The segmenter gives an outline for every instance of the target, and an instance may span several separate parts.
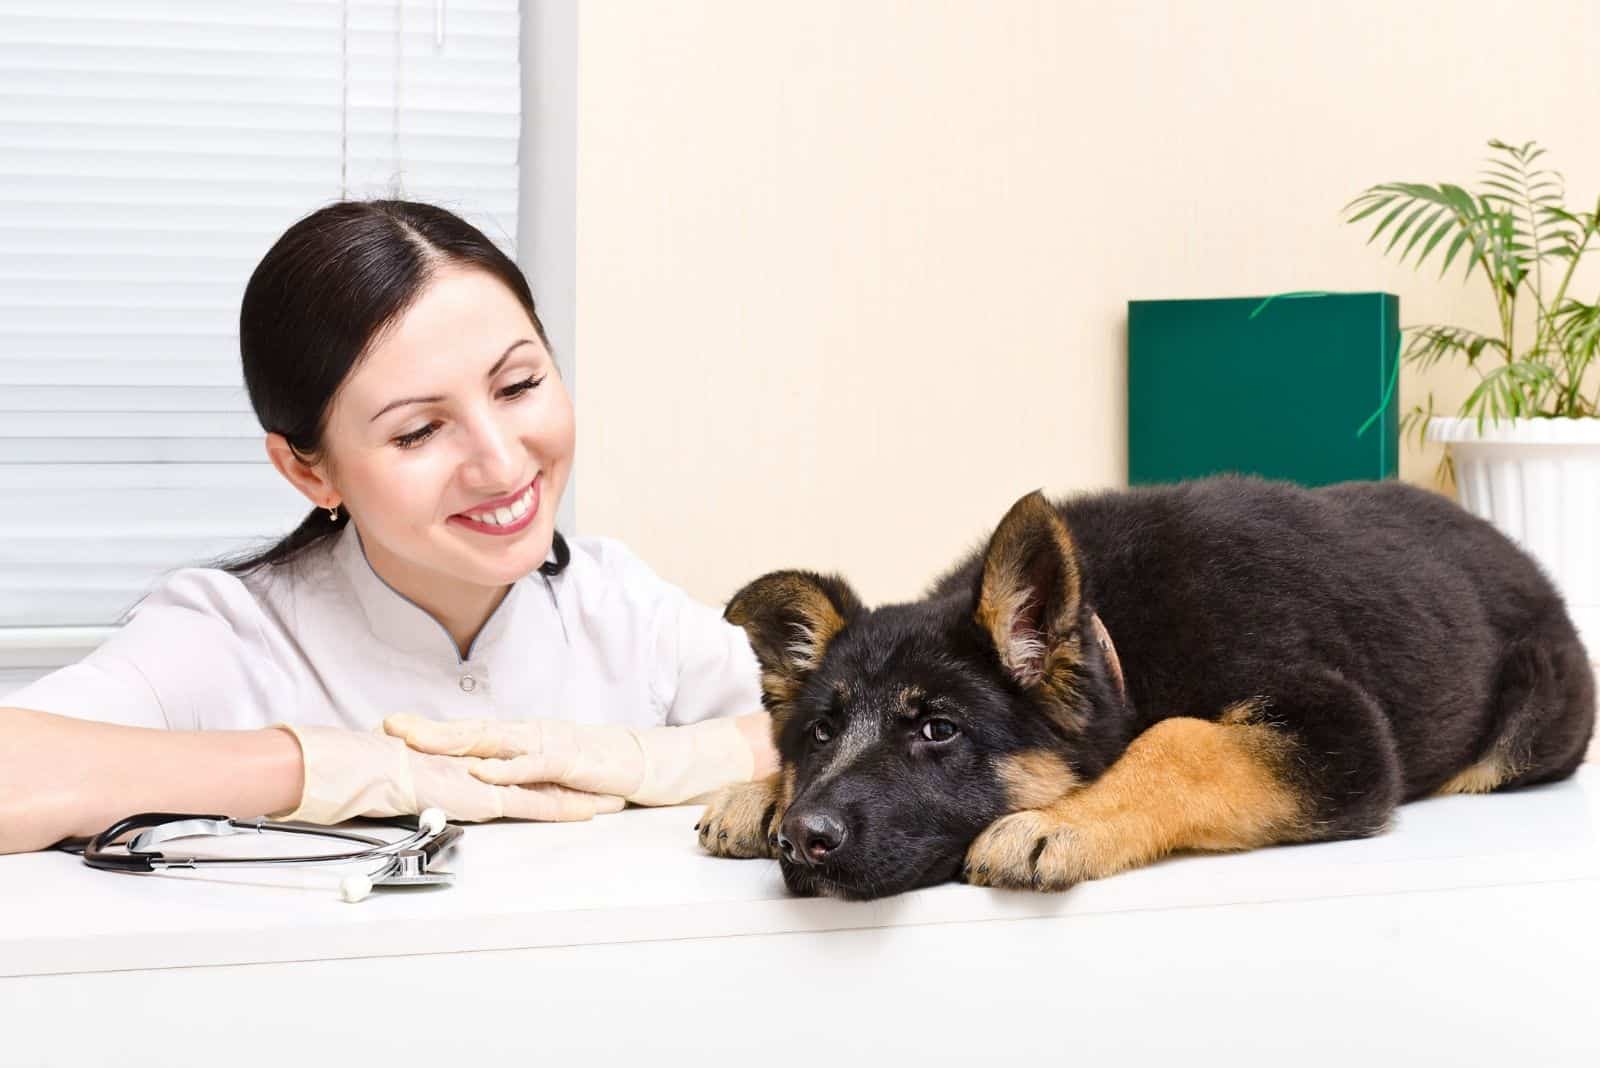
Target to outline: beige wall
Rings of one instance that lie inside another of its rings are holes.
[[[1600,194],[1596,3],[1150,3],[903,3],[821,0],[806,4],[672,2],[583,4],[580,15],[577,318],[580,530],[622,537],[665,575],[712,602],[770,567],[841,569],[870,602],[911,597],[1029,488],[1059,493],[1125,481],[1125,302],[1131,298],[1227,296],[1313,288],[1398,291],[1404,320],[1489,325],[1488,292],[1392,265],[1339,218],[1341,205],[1368,185],[1391,179],[1470,181],[1491,137],[1547,143],[1577,200]],[[1406,448],[1402,476],[1426,483],[1438,457]],[[1433,382],[1448,406],[1468,387],[1460,371]],[[1427,385],[1407,373],[1402,396],[1420,401]]]

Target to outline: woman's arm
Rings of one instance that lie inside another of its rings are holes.
[[[762,711],[737,717],[734,721],[739,728],[751,750],[754,763],[753,780],[760,780],[776,772],[779,767],[779,758],[771,740],[771,722],[769,713]]]
[[[63,838],[93,835],[124,816],[143,811],[167,811],[247,817],[290,810],[299,803],[303,786],[303,768],[299,744],[287,731],[272,729],[233,731],[172,731],[114,725],[24,709],[0,708],[0,854],[45,849]]]
[[[389,816],[440,807],[448,818],[474,822],[505,817],[539,820],[580,820],[622,808],[621,798],[603,797],[550,784],[510,788],[483,782],[471,774],[472,762],[411,752],[399,739],[336,727],[267,728],[258,730],[178,731],[124,726],[15,708],[0,708],[0,854],[45,849],[64,838],[92,836],[126,815],[148,811],[212,814],[246,818],[270,815],[327,824],[356,816]],[[309,764],[303,744],[313,742]]]
[[[690,724],[646,728],[580,724],[557,719],[440,721],[407,714],[388,716],[383,729],[422,755],[477,758],[469,773],[480,781],[504,787],[550,784],[622,798],[634,804],[653,806],[683,804],[724,786],[769,776],[777,770],[778,758],[770,740],[770,716],[763,711],[735,717],[715,717]]]

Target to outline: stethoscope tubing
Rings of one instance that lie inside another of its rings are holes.
[[[392,858],[393,854],[414,848],[435,832],[420,826],[403,838],[392,841],[328,827],[301,826],[264,820],[236,820],[222,816],[151,812],[129,816],[92,838],[84,848],[82,858],[89,866],[105,870],[136,872],[153,872],[161,870],[254,865],[289,866],[356,863]],[[277,857],[204,858],[196,857],[169,857],[160,852],[129,849],[126,853],[107,852],[112,842],[130,831],[153,828],[179,821],[203,821],[245,832],[268,833],[275,832],[359,842],[371,848],[355,852]]]

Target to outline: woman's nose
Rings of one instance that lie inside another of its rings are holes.
[[[527,474],[522,448],[518,436],[492,416],[483,416],[473,422],[470,437],[470,454],[466,463],[473,473],[472,482],[477,485],[497,486],[509,492],[520,487],[514,484]]]

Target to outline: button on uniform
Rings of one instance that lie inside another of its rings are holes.
[[[470,674],[463,674],[459,680],[459,685],[462,691],[471,694],[477,689],[478,683],[475,677]]]

